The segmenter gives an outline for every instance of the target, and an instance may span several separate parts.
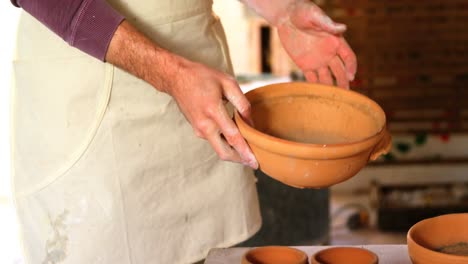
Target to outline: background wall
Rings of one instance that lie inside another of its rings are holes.
[[[239,1],[228,1],[214,0],[214,11],[219,15],[224,26],[229,46],[234,69],[237,75],[248,76],[262,73],[261,64],[261,57],[265,56],[271,69],[271,74],[278,76],[289,76],[290,72],[297,69],[296,68],[282,47],[279,39],[274,28],[270,27],[267,22],[252,11]],[[261,49],[261,42],[260,31],[262,27],[266,28],[270,28],[270,35],[268,45],[269,49]],[[265,79],[273,76],[261,76]]]
[[[249,24],[247,19],[249,12],[240,1],[224,0],[214,0],[214,11],[220,17],[225,30],[229,45],[232,61],[236,74],[243,73],[243,74],[252,72],[251,63],[251,56],[252,52],[250,44],[250,33],[251,35]]]
[[[346,192],[359,192],[368,190],[372,182],[395,185],[406,184],[418,184],[442,182],[446,183],[453,182],[468,182],[468,137],[462,134],[446,135],[427,135],[393,134],[393,146],[390,153],[386,158],[382,158],[377,162],[372,162],[366,167],[356,176],[345,182],[339,184],[331,188],[335,191]]]

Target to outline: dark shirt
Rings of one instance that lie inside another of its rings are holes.
[[[107,3],[106,0],[10,0],[14,5],[22,8],[66,41],[70,45],[79,49],[100,60],[104,60],[110,42],[115,31],[124,18]]]

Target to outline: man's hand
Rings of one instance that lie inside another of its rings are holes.
[[[314,29],[317,25],[313,23],[306,25],[300,29],[292,20],[288,20],[278,26],[278,33],[283,46],[292,59],[303,72],[309,82],[319,82],[324,84],[333,85],[332,73],[335,78],[338,86],[345,88],[349,88],[349,81],[352,81],[356,72],[356,57],[344,38],[339,35],[331,34],[322,30],[318,31]]]
[[[221,159],[242,163],[255,169],[259,166],[249,147],[240,133],[237,127],[229,115],[226,109],[224,100],[230,101],[245,120],[250,120],[250,104],[244,95],[233,77],[221,72],[211,69],[204,65],[196,63],[180,58],[178,68],[179,74],[177,74],[178,78],[172,78],[166,87],[167,91],[177,102],[180,109],[192,126],[196,135],[201,138],[208,140]]]
[[[244,119],[250,120],[250,105],[234,78],[226,74],[201,64],[190,61],[167,51],[159,47],[128,23],[124,21],[117,30],[110,44],[106,57],[107,61],[121,68],[146,81],[162,92],[166,92],[174,98],[180,109],[192,126],[196,135],[208,141],[221,159],[229,161],[238,162],[256,169],[258,164],[252,152],[228,113],[226,109],[224,100],[231,102]]]
[[[357,63],[355,55],[349,46],[341,35],[346,29],[345,25],[333,22],[321,9],[312,2],[308,0],[245,0],[243,1],[251,7],[273,25],[277,27],[280,39],[285,49],[293,60],[304,73],[308,81],[313,82],[319,82],[331,85],[333,82],[332,74],[334,76],[338,85],[344,88],[349,88],[349,81],[353,80],[356,72]]]

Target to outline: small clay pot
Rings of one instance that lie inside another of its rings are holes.
[[[242,259],[242,264],[308,264],[308,259],[307,255],[303,251],[293,248],[282,246],[266,246],[255,248],[250,250],[245,253]]]
[[[468,213],[460,214],[448,214],[420,221],[410,228],[407,235],[407,241],[409,254],[411,259],[414,264],[424,264],[428,263],[447,264],[464,264],[468,263]]]
[[[378,259],[377,255],[370,251],[362,248],[352,247],[332,247],[320,251],[314,254],[311,258],[311,263],[314,264],[378,264]]]
[[[352,91],[329,86],[307,83],[293,83],[272,84],[246,93],[246,97],[251,103],[254,126],[250,126],[235,112],[235,120],[241,133],[248,143],[259,162],[260,169],[268,175],[288,185],[301,188],[317,188],[326,187],[346,180],[358,173],[370,160],[374,160],[380,155],[388,152],[391,146],[391,138],[386,128],[386,119],[383,110],[373,101],[363,95]]]

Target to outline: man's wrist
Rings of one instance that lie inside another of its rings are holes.
[[[240,0],[250,8],[256,13],[262,17],[269,23],[274,26],[277,26],[283,22],[287,19],[288,11],[292,2],[296,0]]]

